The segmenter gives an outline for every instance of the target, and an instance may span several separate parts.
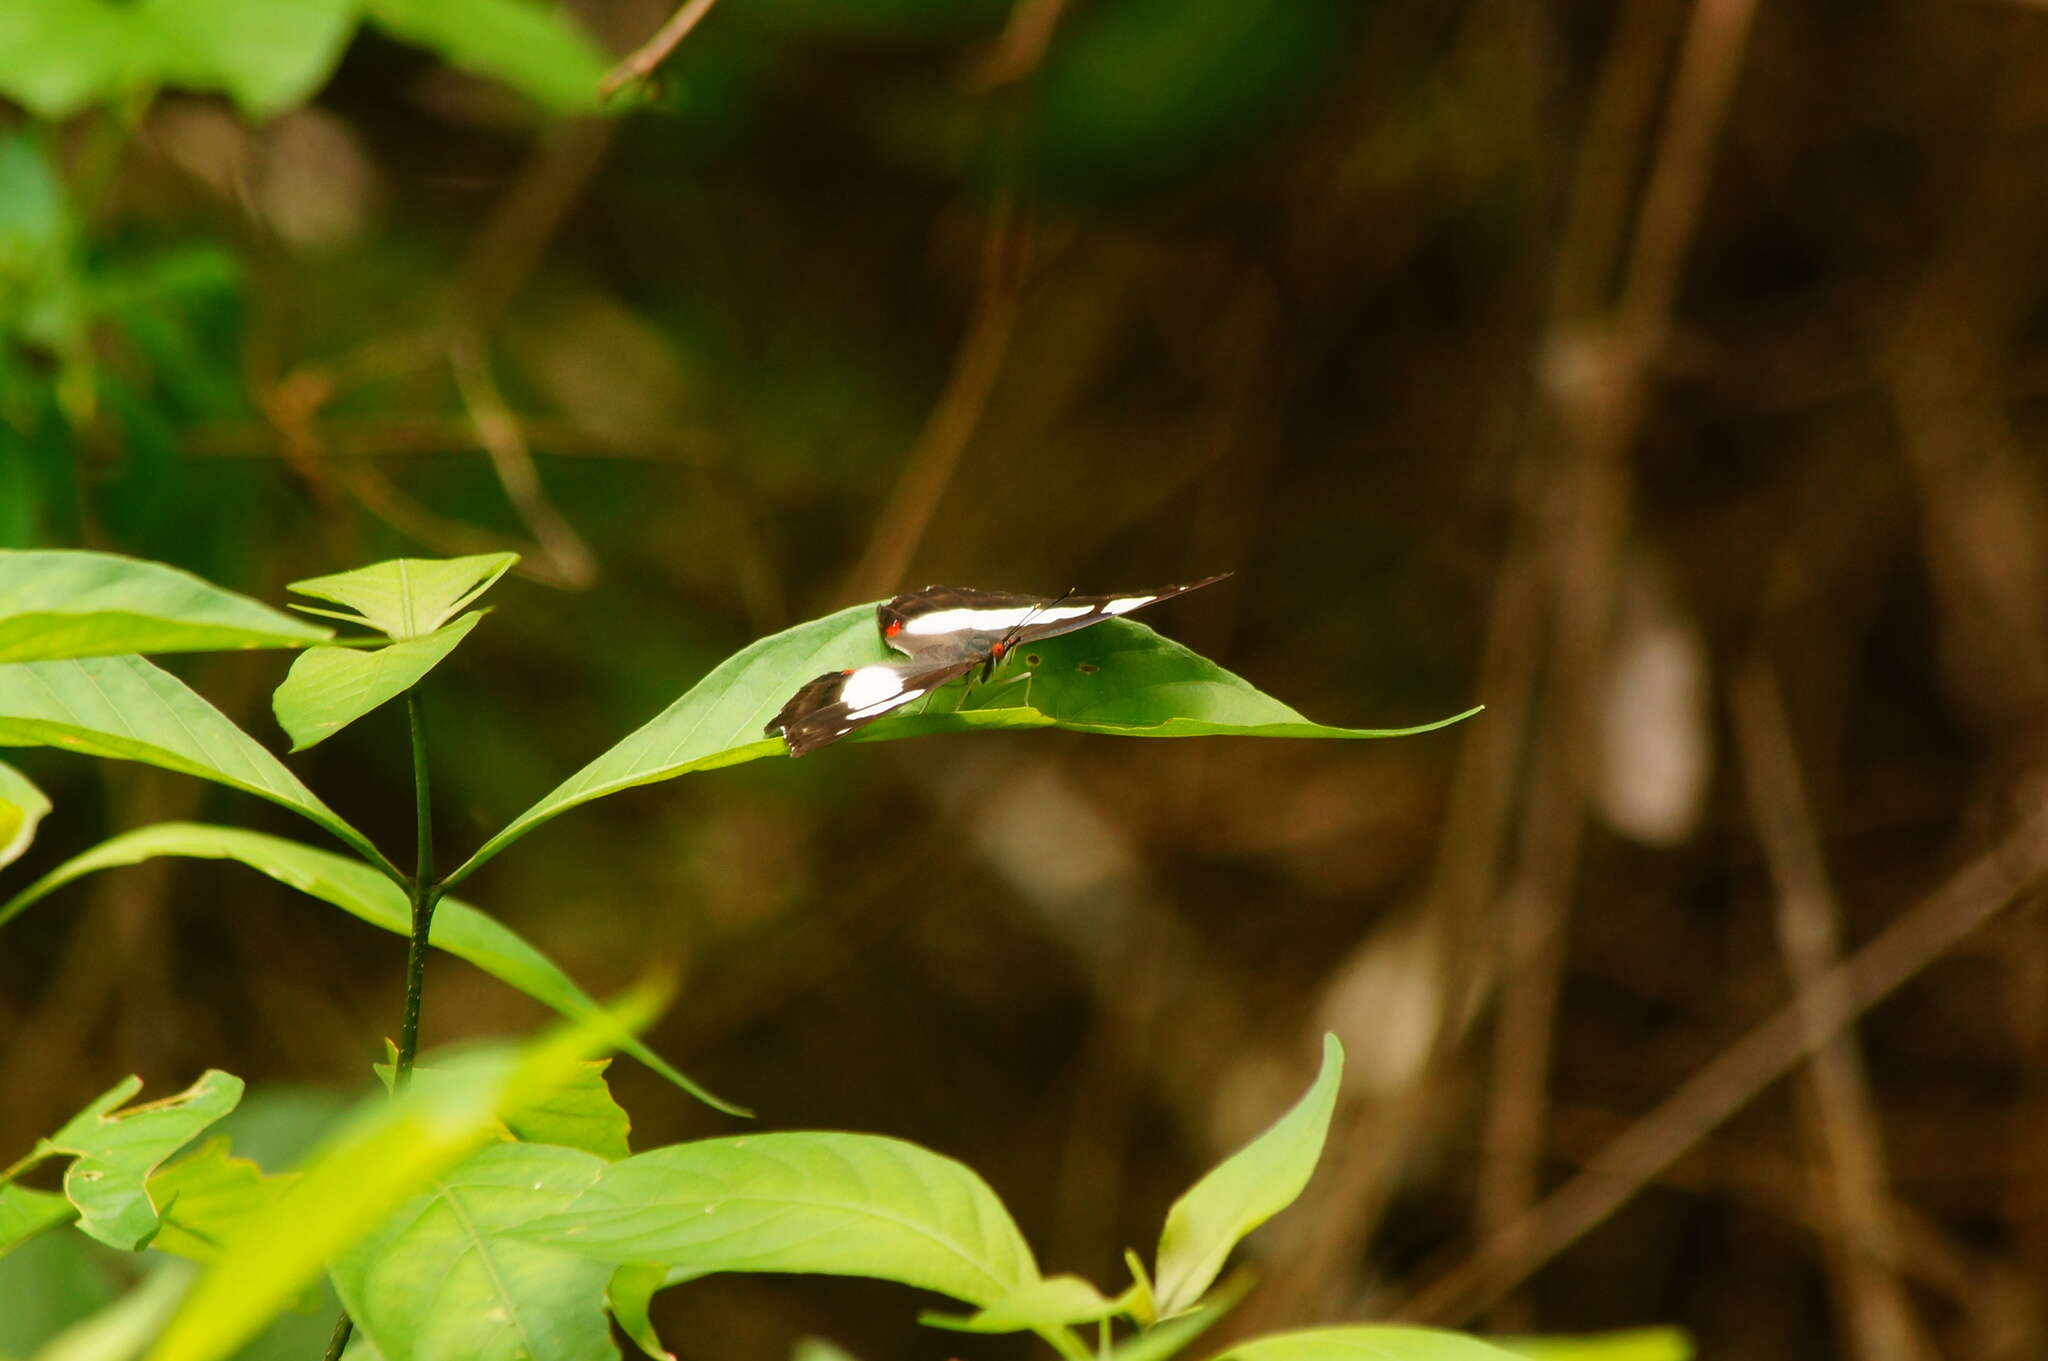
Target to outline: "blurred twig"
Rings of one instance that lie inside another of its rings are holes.
[[[1006,195],[994,200],[986,228],[972,312],[947,380],[910,453],[888,503],[875,517],[867,550],[846,577],[840,593],[844,599],[862,600],[898,589],[950,483],[994,387],[1014,330],[1026,263],[1027,229],[1012,198]]]
[[[2048,875],[2048,810],[2036,808],[2027,820],[1857,951],[1820,974],[1808,999],[1782,1007],[1719,1055],[1534,1208],[1485,1241],[1471,1258],[1431,1280],[1398,1311],[1399,1318],[1454,1323],[1469,1318],[1524,1280],[1633,1197],[1641,1187],[1860,1015],[1948,952]]]
[[[686,0],[650,39],[632,52],[603,77],[598,86],[600,97],[609,98],[629,83],[649,78],[715,5],[716,0]]]
[[[1754,0],[1697,0],[1684,38],[1660,136],[1654,150],[1616,304],[1604,328],[1574,331],[1575,319],[1566,317],[1551,353],[1553,388],[1570,449],[1547,511],[1557,546],[1553,653],[1519,845],[1521,865],[1505,896],[1502,980],[1487,1145],[1478,1201],[1480,1234],[1500,1233],[1522,1218],[1537,1196],[1568,901],[1576,878],[1598,731],[1598,675],[1604,658],[1630,496],[1627,457],[1637,438],[1647,400],[1651,361],[1667,339],[1676,295],[1754,15]],[[1590,151],[1580,183],[1604,191],[1612,147]],[[1574,217],[1591,250],[1604,242],[1603,214],[1589,210]],[[1624,103],[1641,85],[1618,76],[1611,88]],[[1648,61],[1646,52],[1617,52],[1618,61]]]
[[[1899,1233],[1888,1192],[1884,1153],[1858,1048],[1848,1032],[1829,1038],[1809,1019],[1812,1103],[1809,1125],[1826,1167],[1825,1184],[1843,1240],[1833,1257],[1841,1310],[1864,1361],[1907,1361],[1927,1355],[1928,1349],[1893,1265],[1900,1258]],[[1765,658],[1753,654],[1734,674],[1731,701],[1753,821],[1776,886],[1778,938],[1793,982],[1795,1004],[1810,1018],[1842,1005],[1822,992],[1841,949],[1839,919],[1778,687]]]
[[[970,90],[984,92],[1028,78],[1040,66],[1069,0],[1015,0],[1008,21],[992,46],[971,65],[965,74],[965,82]]]
[[[451,344],[450,361],[454,376],[478,438],[490,458],[508,498],[563,585],[576,589],[588,587],[596,578],[596,561],[588,546],[545,495],[523,429],[506,404],[474,333],[463,333]]]

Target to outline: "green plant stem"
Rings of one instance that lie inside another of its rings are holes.
[[[339,1361],[345,1352],[352,1333],[352,1322],[348,1314],[344,1311],[337,1318],[323,1357],[323,1361]]]
[[[413,759],[417,842],[415,873],[406,885],[411,906],[411,931],[407,961],[404,1004],[392,1085],[394,1096],[408,1086],[417,1051],[425,966],[434,911],[444,891],[441,885],[434,884],[430,788],[421,700],[417,686],[406,693],[406,701]],[[338,1318],[322,1361],[340,1361],[352,1333],[352,1323],[345,1310]]]
[[[417,823],[417,867],[411,883],[412,931],[408,955],[404,1008],[394,1072],[394,1092],[406,1087],[417,1051],[425,965],[429,944],[432,916],[444,889],[434,883],[429,783],[421,702],[417,688],[407,693],[407,707],[412,743]]]

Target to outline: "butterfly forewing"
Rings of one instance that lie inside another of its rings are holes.
[[[1183,584],[1107,595],[1050,597],[939,586],[900,595],[878,606],[878,623],[886,643],[910,657],[956,657],[969,654],[985,660],[996,642],[1010,647],[1072,632],[1219,581],[1226,573]]]

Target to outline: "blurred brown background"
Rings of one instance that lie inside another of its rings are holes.
[[[600,992],[672,958],[688,983],[653,1043],[772,1127],[842,1126],[916,1138],[983,1171],[1053,1268],[1113,1285],[1182,1186],[1292,1099],[1327,1028],[1351,1051],[1332,1149],[1303,1203],[1253,1240],[1263,1283],[1231,1328],[1398,1316],[1524,1332],[1683,1323],[1709,1358],[2027,1358],[2048,1355],[2048,946],[2040,904],[2047,711],[2048,7],[1997,0],[1392,4],[1326,0],[726,0],[680,48],[648,108],[563,122],[388,38],[359,37],[313,104],[252,127],[212,99],[165,94],[145,113],[89,226],[102,259],[197,243],[216,264],[96,342],[101,395],[0,427],[6,539],[157,555],[274,601],[285,581],[382,557],[520,548],[526,576],[427,693],[445,857],[458,857],[749,639],[836,606],[932,581],[1057,593],[1237,574],[1146,619],[1326,723],[1396,727],[1487,704],[1460,728],[1387,743],[1134,742],[1044,733],[841,748],[629,792],[550,823],[465,887]],[[18,1149],[129,1069],[160,1091],[216,1064],[263,1083],[360,1086],[398,1011],[401,944],[229,867],[160,863],[87,882],[9,928],[0,961],[0,1146]],[[879,1284],[748,1277],[666,1293],[656,1316],[685,1358],[774,1357],[816,1332],[870,1358],[1022,1355],[911,1328],[914,1300]],[[59,809],[17,879],[143,819],[201,816],[299,834],[275,809],[153,773],[22,754]],[[308,781],[397,855],[410,846],[402,730],[395,709],[294,762]],[[459,963],[435,961],[425,1007],[429,1043],[537,1025],[535,1008]],[[181,673],[267,741],[278,656],[202,660]],[[623,1062],[614,1069],[641,1147],[731,1127]],[[666,9],[626,0],[577,9],[613,53],[652,33]],[[57,132],[74,169],[95,147],[88,117]]]

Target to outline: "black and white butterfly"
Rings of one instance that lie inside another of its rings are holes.
[[[801,756],[839,739],[862,726],[928,696],[934,690],[978,668],[984,683],[1017,648],[1096,624],[1224,579],[1228,572],[1186,584],[1108,595],[1051,597],[933,585],[892,598],[876,607],[882,640],[908,659],[827,672],[800,688],[765,727],[768,735],[781,734],[792,756]]]

